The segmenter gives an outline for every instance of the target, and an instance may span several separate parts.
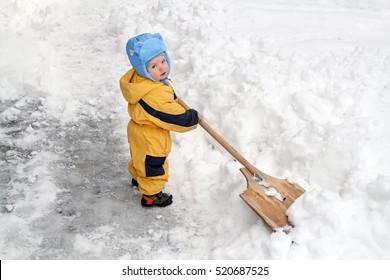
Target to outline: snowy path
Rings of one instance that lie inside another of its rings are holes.
[[[0,259],[259,259],[390,258],[390,244],[386,231],[390,224],[389,121],[390,25],[390,6],[384,1],[345,0],[341,1],[230,1],[138,1],[124,4],[120,1],[31,1],[27,3],[17,0],[5,4],[0,15],[0,169]],[[257,167],[275,176],[289,178],[307,188],[308,192],[289,212],[296,226],[288,235],[282,232],[272,233],[257,216],[237,197],[247,186],[237,163],[200,129],[190,133],[173,135],[173,149],[170,156],[171,172],[167,190],[174,194],[174,206],[161,209],[142,209],[138,191],[129,185],[130,177],[126,168],[129,157],[126,130],[128,119],[125,102],[119,91],[119,77],[130,67],[123,49],[128,37],[142,32],[159,32],[163,34],[175,63],[172,75],[177,93],[206,116],[208,122]]]
[[[126,168],[129,157],[126,133],[127,120],[126,105],[121,98],[118,88],[118,81],[123,69],[119,69],[107,52],[115,50],[107,38],[117,39],[107,32],[110,28],[102,18],[107,17],[111,11],[90,1],[64,7],[64,22],[44,35],[52,43],[55,50],[51,86],[55,93],[48,97],[32,98],[22,95],[20,99],[2,103],[1,113],[9,114],[9,122],[2,122],[2,132],[11,138],[10,146],[2,145],[3,162],[2,185],[7,186],[1,193],[3,209],[2,221],[2,257],[29,259],[80,259],[144,258],[173,257],[184,248],[184,258],[190,258],[193,251],[182,247],[200,247],[193,236],[204,230],[202,225],[197,223],[196,216],[188,214],[184,204],[176,203],[176,207],[161,209],[141,209],[138,191],[130,186],[130,178]],[[4,213],[17,217],[21,215],[26,217],[19,220],[9,219]],[[17,147],[18,140],[21,144],[29,143],[31,147],[24,149]],[[24,203],[23,209],[18,209],[18,203]],[[8,112],[15,107],[21,112]],[[192,242],[182,242],[192,237]],[[30,139],[32,133],[37,139]],[[21,170],[14,175],[13,170]],[[41,106],[43,101],[47,106]]]

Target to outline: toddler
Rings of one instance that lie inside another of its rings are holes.
[[[172,204],[172,195],[163,192],[164,186],[168,179],[168,162],[167,158],[171,150],[171,138],[170,131],[183,132],[195,129],[201,117],[195,109],[186,110],[178,104],[177,99],[170,80],[168,79],[171,68],[171,62],[161,35],[145,33],[129,39],[126,45],[126,51],[132,67],[120,80],[120,86],[122,93],[128,104],[128,112],[131,118],[127,130],[128,139],[130,147],[131,160],[129,161],[128,168],[133,178],[131,183],[138,187],[142,196],[141,204],[146,207],[154,206],[163,207]]]

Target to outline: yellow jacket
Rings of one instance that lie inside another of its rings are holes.
[[[171,85],[166,85],[159,81],[153,81],[145,78],[138,75],[134,69],[130,69],[120,80],[120,86],[122,93],[128,104],[128,112],[131,118],[128,127],[128,139],[130,146],[131,160],[128,167],[131,174],[139,183],[139,188],[141,193],[150,195],[158,193],[164,188],[164,184],[168,181],[168,166],[167,157],[171,149],[171,140],[170,131],[183,132],[189,131],[196,128],[199,120],[197,113],[194,109],[185,110],[182,106],[178,104],[176,96]]]
[[[172,87],[164,85],[161,81],[155,82],[138,75],[134,69],[130,69],[120,80],[120,86],[122,93],[128,104],[128,112],[132,120],[138,124],[143,125],[148,125],[157,126],[166,130],[180,132],[185,132],[196,128],[198,121],[197,111],[191,109],[187,111],[177,103],[177,99]]]

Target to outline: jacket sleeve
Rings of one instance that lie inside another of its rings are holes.
[[[139,103],[149,116],[149,120],[153,122],[156,125],[167,130],[179,132],[184,132],[192,130],[196,128],[199,121],[198,114],[196,110],[192,109],[186,110],[180,105],[172,98],[165,98],[160,96],[157,103],[152,100],[148,100],[147,98],[139,100]]]

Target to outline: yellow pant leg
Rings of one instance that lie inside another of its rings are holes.
[[[131,159],[128,163],[128,169],[131,175],[134,179],[137,179],[137,175],[138,177],[136,170],[133,165],[133,160]]]
[[[163,190],[163,189],[165,185],[168,180],[168,163],[167,159],[163,165],[164,173],[166,173],[162,176],[154,177],[146,177],[144,173],[142,172],[137,172],[133,165],[133,161],[131,158],[128,165],[128,169],[132,177],[137,180],[137,181],[139,185],[139,189],[140,193],[148,195],[152,195],[158,193]]]
[[[171,140],[169,131],[156,127],[152,127],[145,125],[139,125],[131,121],[130,122],[128,128],[128,135],[130,147],[130,151],[132,159],[129,163],[129,170],[132,175],[139,183],[139,191],[143,194],[151,195],[161,192],[168,180],[168,175],[169,167],[167,157],[171,148]]]
[[[140,193],[148,195],[151,195],[156,194],[163,190],[164,187],[168,180],[168,162],[166,159],[165,162],[162,167],[164,170],[164,174],[159,176],[150,177],[144,176],[139,176],[138,175],[137,180],[139,184],[139,189]]]

